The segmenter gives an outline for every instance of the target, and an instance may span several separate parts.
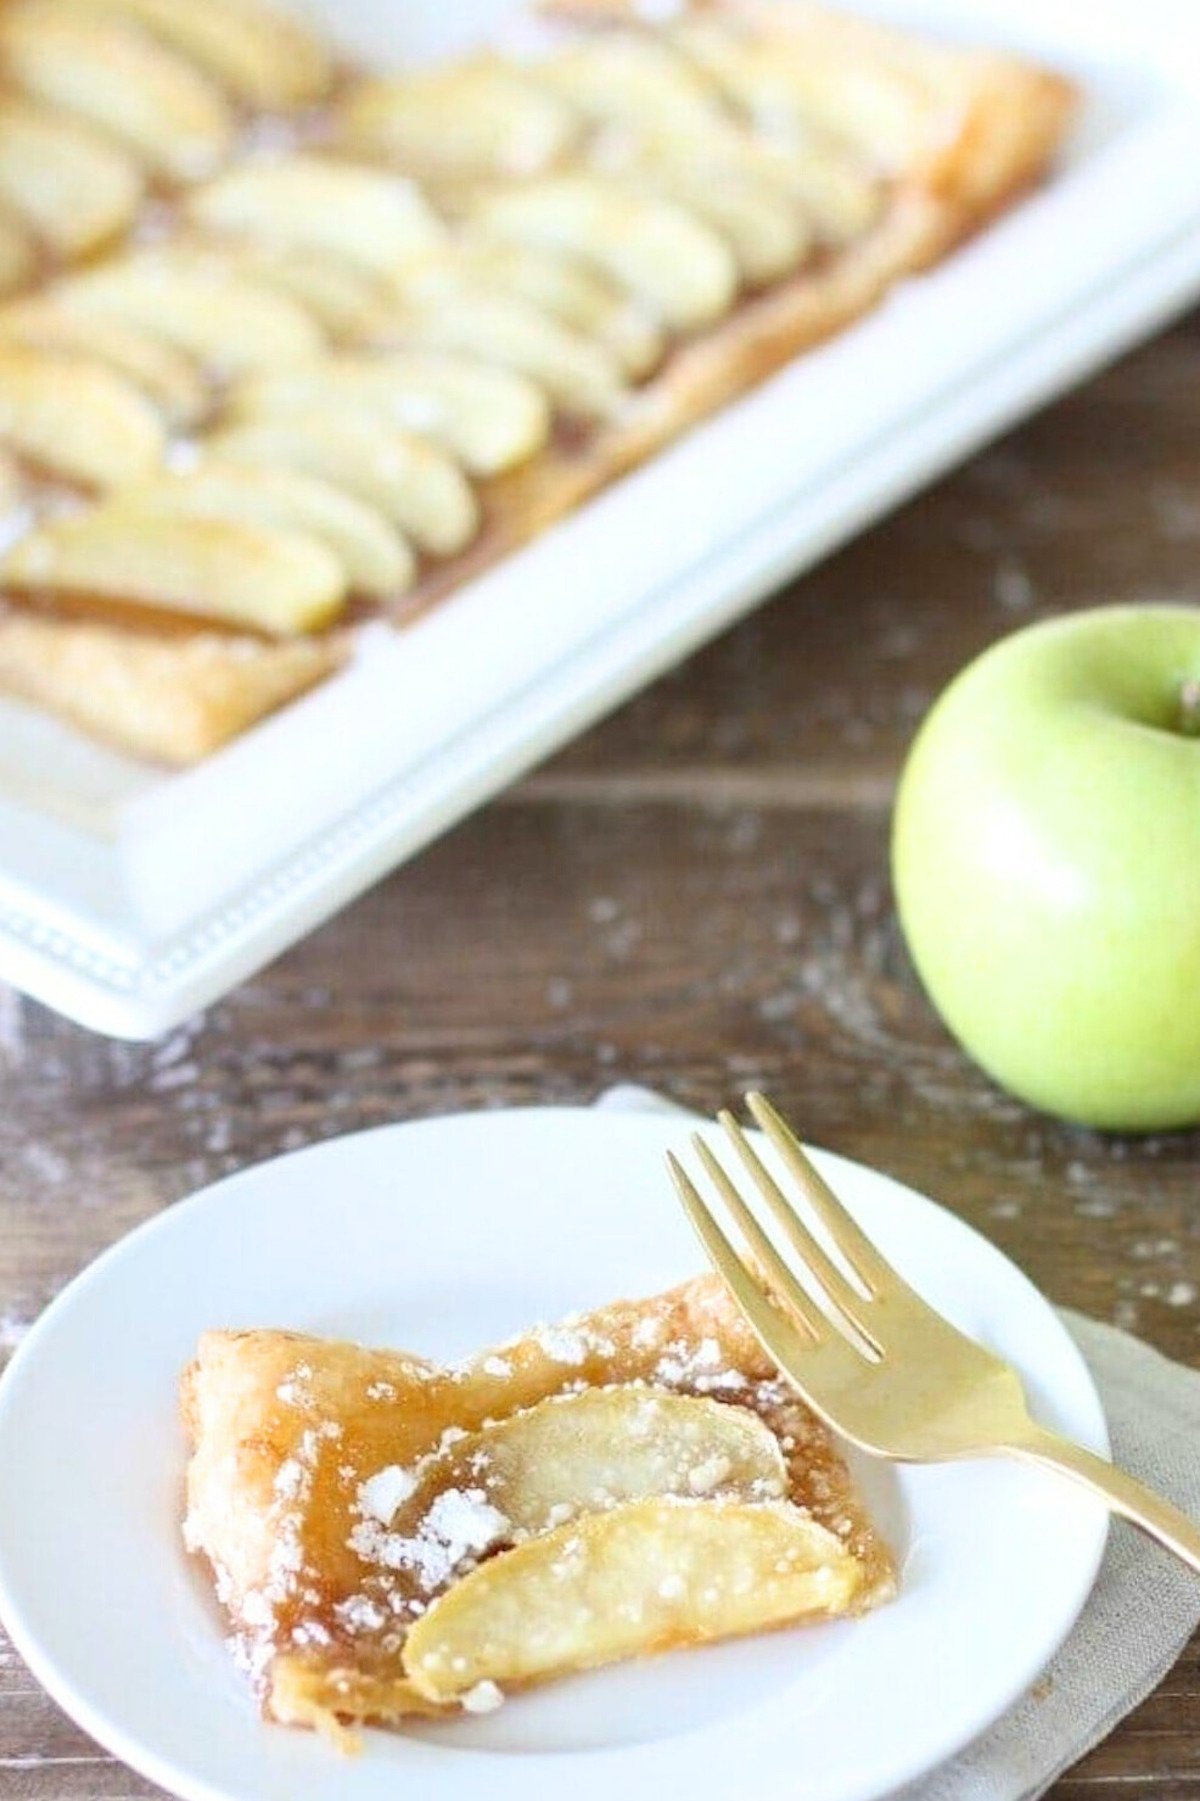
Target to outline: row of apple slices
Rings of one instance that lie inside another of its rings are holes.
[[[320,49],[290,22],[259,11],[253,0],[221,0],[215,9],[180,0],[20,0],[0,16],[0,65],[26,99],[10,100],[0,115],[0,197],[9,213],[0,229],[0,281],[29,275],[28,229],[67,256],[92,248],[132,222],[147,175],[176,181],[197,180],[228,160],[236,127],[227,96],[253,105],[293,106],[322,93],[329,71]],[[830,144],[770,151],[735,126],[702,66],[649,34],[607,33],[523,71],[496,59],[476,58],[415,76],[357,86],[341,110],[338,135],[355,150],[391,153],[416,169],[468,167],[501,174],[555,164],[584,124],[618,125],[624,137],[603,147],[601,163],[637,178],[641,190],[696,213],[725,238],[743,278],[771,280],[802,260],[810,237],[799,203],[813,211],[822,228],[842,231],[869,216],[874,186]],[[759,114],[770,109],[741,65],[755,66],[755,51],[701,28],[688,28],[709,61],[730,65],[738,93],[747,88]],[[895,128],[884,103],[874,109],[885,127]],[[319,208],[336,233],[338,209]]]
[[[499,367],[437,352],[347,353],[278,364],[262,358],[232,387],[219,424],[172,455],[166,413],[153,396],[190,411],[195,367],[179,347],[216,315],[191,291],[174,340],[161,313],[158,339],[136,310],[90,313],[52,302],[27,302],[0,318],[0,441],[25,465],[106,494],[98,506],[49,517],[10,548],[0,570],[9,592],[89,596],[219,619],[274,633],[315,630],[335,617],[351,590],[375,598],[403,593],[415,576],[418,555],[448,557],[466,547],[480,526],[480,505],[465,469],[482,474],[507,466],[546,441],[549,408],[538,388]],[[250,290],[268,327],[275,297]]]
[[[355,154],[382,160],[469,204],[481,184],[524,183],[571,168],[594,167],[628,174],[642,190],[685,206],[727,240],[745,280],[773,280],[803,259],[811,233],[840,242],[869,226],[881,206],[881,175],[900,171],[942,129],[937,95],[905,69],[880,60],[878,47],[818,34],[819,74],[810,70],[811,34],[799,52],[788,32],[745,33],[708,19],[657,32],[612,30],[582,34],[571,46],[520,63],[487,54],[356,84],[334,110],[333,142]]]
[[[479,506],[463,474],[492,475],[532,454],[547,440],[550,412],[543,390],[565,408],[595,415],[618,406],[626,378],[662,352],[662,329],[605,276],[567,258],[499,242],[433,249],[414,263],[410,297],[395,334],[414,347],[375,355],[322,355],[326,334],[298,299],[269,284],[247,239],[254,274],[242,275],[236,249],[144,251],[98,266],[0,314],[0,437],[26,461],[86,487],[118,490],[103,508],[46,523],[11,550],[2,569],[10,590],[86,593],[214,616],[270,630],[311,630],[335,614],[348,586],[370,595],[403,592],[416,567],[406,539],[427,555],[449,556],[469,542],[479,523]],[[252,501],[255,529],[282,530],[286,522],[311,537],[315,497],[223,484],[156,477],[167,462],[169,427],[193,424],[209,402],[199,368],[233,379],[220,427],[201,440],[207,451],[227,461],[291,469],[340,491],[372,545],[344,563],[340,584],[330,561],[346,541],[298,564],[292,544],[262,555],[245,528]],[[395,184],[380,175],[315,165],[315,178],[368,194],[366,242],[378,245]],[[422,237],[420,206],[401,187],[391,229],[410,243]],[[277,163],[258,187],[259,202],[304,180],[293,163]],[[518,292],[522,282],[600,330],[592,338]],[[492,272],[511,276],[512,293],[488,294],[482,284]],[[378,339],[400,310],[381,302],[372,331]],[[196,524],[197,511],[238,529],[205,534]]]
[[[842,1543],[788,1500],[788,1473],[778,1440],[761,1419],[741,1406],[639,1386],[619,1386],[555,1396],[454,1442],[418,1465],[411,1491],[389,1522],[389,1531],[410,1538],[439,1494],[454,1489],[479,1492],[504,1524],[487,1561],[465,1575],[457,1570],[412,1626],[401,1653],[406,1679],[421,1702],[451,1706],[480,1682],[519,1683],[594,1666],[668,1644],[719,1638],[804,1616],[845,1612],[862,1582],[862,1568]]]
[[[299,154],[239,165],[190,197],[187,214],[203,231],[241,243],[334,257],[380,283],[394,313],[397,299],[420,319],[432,284],[440,283],[439,303],[456,280],[459,297],[492,298],[488,279],[504,280],[503,252],[564,256],[593,277],[589,290],[620,296],[624,309],[636,307],[661,330],[685,330],[709,323],[733,305],[740,279],[735,257],[721,236],[689,210],[619,177],[583,169],[482,196],[456,232],[448,229],[415,187],[387,173],[319,157]],[[563,326],[535,300],[541,319]],[[605,311],[592,301],[593,319],[601,323]],[[368,308],[362,329],[374,322]]]
[[[30,460],[88,486],[128,489],[99,512],[46,525],[10,553],[3,570],[11,587],[112,594],[278,630],[310,630],[336,613],[348,585],[368,594],[403,591],[416,567],[402,531],[429,554],[451,555],[472,537],[479,509],[460,472],[418,440],[429,436],[473,475],[491,475],[534,453],[548,436],[549,406],[597,419],[619,412],[628,385],[662,354],[666,332],[703,324],[732,305],[740,273],[728,243],[684,207],[593,172],[567,173],[486,196],[473,227],[452,235],[413,187],[384,173],[296,154],[242,166],[198,191],[189,208],[194,224],[220,239],[127,256],[76,277],[0,316],[0,435]],[[208,447],[230,461],[283,465],[310,478],[308,497],[256,494],[257,527],[277,532],[289,523],[313,539],[314,479],[342,491],[326,497],[325,523],[340,499],[358,513],[356,532],[342,509],[340,536],[301,571],[293,555],[256,558],[230,484],[148,480],[165,463],[167,425],[191,425],[208,403],[196,366],[234,383],[231,413]],[[370,359],[322,356],[331,332],[405,347]],[[236,526],[205,561],[197,549],[196,512]],[[276,581],[248,613],[242,559]],[[147,508],[153,515],[141,558],[126,540]],[[171,590],[161,586],[173,538],[180,544]],[[341,550],[341,597],[331,562]],[[347,541],[370,538],[346,561]]]
[[[602,417],[618,407],[628,381],[647,372],[665,349],[666,329],[731,299],[719,246],[686,218],[595,177],[564,178],[542,192],[528,218],[496,214],[495,230],[439,235],[438,225],[395,224],[396,247],[385,252],[371,224],[385,209],[373,204],[405,186],[382,174],[291,157],[257,166],[236,177],[243,232],[201,241],[188,237],[123,255],[53,284],[35,299],[6,308],[0,324],[14,330],[53,315],[98,318],[156,338],[220,381],[314,360],[335,340],[452,352],[507,368],[543,387],[562,410]],[[293,189],[331,197],[329,210],[292,223],[274,196]],[[357,253],[345,248],[354,230],[365,243]]]
[[[422,1606],[402,1650],[404,1677],[390,1686],[393,1708],[451,1706],[481,1681],[523,1682],[603,1663],[670,1643],[717,1638],[812,1614],[845,1612],[862,1584],[863,1569],[842,1543],[788,1500],[788,1470],[777,1438],[759,1417],[741,1406],[632,1384],[558,1395],[450,1441],[408,1470],[385,1467],[359,1488],[361,1522],[348,1541],[366,1566],[366,1592],[385,1598],[411,1583]],[[488,1560],[471,1569],[455,1564],[432,1595],[390,1549],[413,1545],[442,1495],[465,1493],[486,1509]],[[284,1657],[273,1668],[272,1712],[284,1719],[303,1714],[304,1674]]]
[[[435,490],[455,516],[425,520],[419,496],[406,519],[407,489],[435,492],[429,470],[459,463],[475,474],[489,474],[520,461],[546,441],[548,409],[539,389],[510,372],[470,358],[420,351],[329,355],[248,374],[232,389],[219,427],[207,430],[199,448],[252,449],[271,440],[280,458],[347,484],[410,529],[423,547],[443,556],[463,547],[474,529],[475,509],[459,469],[440,475]],[[165,416],[151,395],[157,390],[189,402],[189,364],[176,356],[173,344],[138,335],[123,318],[88,320],[50,308],[10,318],[0,311],[0,442],[29,464],[85,488],[111,491],[149,477],[167,466],[169,450]],[[329,450],[322,456],[317,414]]]
[[[709,322],[731,306],[742,274],[730,246],[690,208],[658,195],[643,184],[591,170],[563,172],[535,183],[481,195],[458,233],[452,235],[415,189],[391,175],[311,156],[294,156],[238,166],[191,196],[188,214],[207,231],[341,257],[412,298],[411,276],[423,257],[438,262],[456,240],[468,248],[514,245],[569,254],[591,267],[670,329],[689,329]],[[796,261],[805,252],[808,240],[796,237]],[[754,216],[747,212],[743,232],[754,232]]]
[[[457,464],[421,437],[397,428],[373,409],[348,406],[327,416],[290,413],[282,401],[279,411],[228,426],[191,468],[156,472],[123,485],[87,510],[49,518],[20,538],[0,562],[0,577],[10,592],[105,600],[281,635],[318,630],[336,620],[351,591],[380,600],[403,593],[415,577],[418,552],[444,557],[463,547],[478,527],[478,501]],[[68,373],[100,380],[107,372],[82,360]],[[0,351],[0,396],[4,387],[3,355]]]
[[[244,108],[290,111],[318,100],[331,80],[330,62],[322,46],[295,20],[260,5],[258,0],[171,0],[15,0],[0,12],[0,66],[8,83],[25,96],[92,127],[121,147],[140,174],[172,184],[200,179],[218,169],[234,149]]]
[[[0,12],[0,266],[0,294],[10,294],[34,281],[46,259],[69,262],[91,254],[134,226],[150,181],[180,182],[201,178],[221,166],[235,145],[241,108],[294,109],[323,95],[331,78],[323,48],[291,19],[262,8],[256,0],[221,0],[198,7],[193,0],[18,0]]]

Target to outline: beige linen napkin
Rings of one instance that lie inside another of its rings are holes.
[[[1115,1525],[1094,1589],[1075,1629],[1033,1690],[953,1761],[900,1792],[896,1801],[1034,1801],[1144,1699],[1168,1673],[1200,1622],[1200,1580],[1128,1527]],[[1061,1316],[1087,1361],[1104,1405],[1116,1461],[1193,1515],[1200,1518],[1200,1373],[1173,1363],[1121,1331],[1063,1309]],[[604,1109],[683,1112],[682,1108],[647,1089],[625,1085],[607,1091],[595,1104]]]

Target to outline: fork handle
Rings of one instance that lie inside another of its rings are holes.
[[[1029,1432],[1005,1447],[1018,1458],[1051,1468],[1085,1486],[1105,1501],[1111,1511],[1132,1523],[1200,1574],[1200,1524],[1121,1469],[1100,1456],[1032,1423]]]

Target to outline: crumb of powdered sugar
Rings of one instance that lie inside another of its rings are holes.
[[[493,1680],[483,1679],[465,1692],[461,1698],[461,1704],[464,1711],[474,1715],[483,1715],[493,1712],[503,1704],[504,1698],[503,1692]]]
[[[416,1487],[416,1479],[412,1472],[396,1465],[388,1465],[360,1485],[358,1492],[360,1510],[385,1526],[389,1526],[399,1506],[412,1495]]]

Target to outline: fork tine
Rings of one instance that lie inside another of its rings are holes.
[[[726,1171],[699,1133],[692,1135],[693,1147],[754,1254],[779,1302],[800,1319],[816,1341],[828,1337],[829,1325],[821,1312],[791,1272],[732,1182]]]
[[[876,1354],[881,1354],[881,1348],[872,1329],[867,1312],[871,1303],[849,1283],[799,1216],[760,1159],[732,1114],[722,1109],[718,1119],[741,1162],[812,1277],[844,1321]]]
[[[787,1355],[802,1354],[815,1348],[827,1334],[828,1328],[823,1320],[818,1327],[801,1316],[790,1326],[763,1292],[720,1227],[687,1173],[674,1154],[667,1152],[667,1162],[676,1191],[690,1222],[710,1260],[730,1289],[742,1312],[775,1360],[783,1366]],[[771,1327],[772,1317],[780,1327],[777,1336],[781,1349],[775,1350],[764,1335]]]
[[[746,1095],[747,1106],[754,1119],[780,1155],[822,1224],[856,1276],[870,1294],[877,1295],[886,1290],[911,1292],[908,1286],[867,1237],[815,1168],[795,1135],[770,1101],[761,1092],[753,1091]]]

